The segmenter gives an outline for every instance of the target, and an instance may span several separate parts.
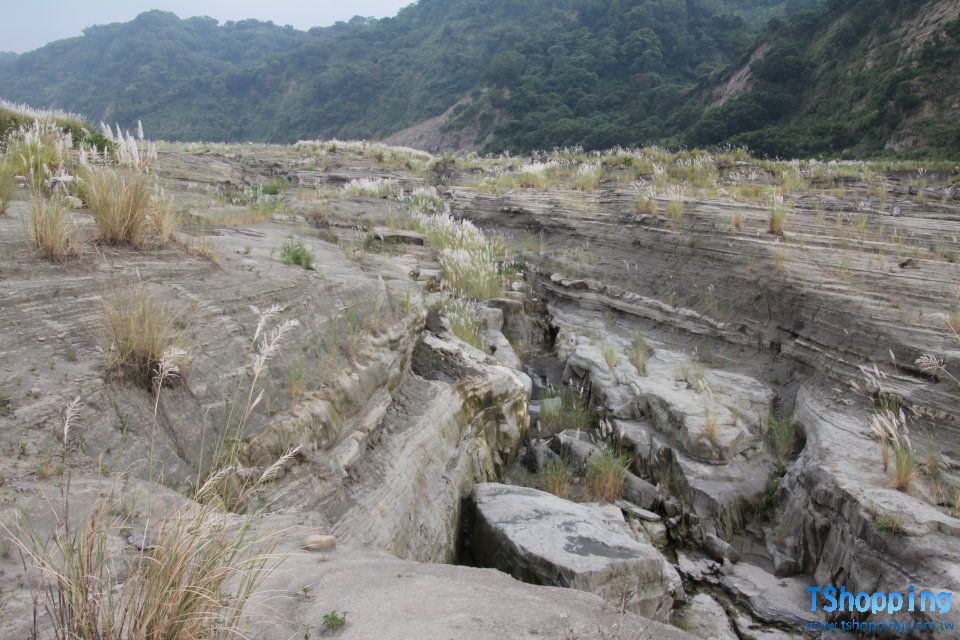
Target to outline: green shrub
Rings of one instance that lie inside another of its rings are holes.
[[[314,257],[311,251],[299,240],[291,239],[283,245],[281,249],[281,261],[287,266],[297,265],[307,270],[313,270],[313,263]]]
[[[289,184],[289,180],[285,177],[280,176],[271,179],[263,185],[261,191],[263,195],[275,196],[280,194]]]

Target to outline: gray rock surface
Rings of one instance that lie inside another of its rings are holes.
[[[359,549],[339,550],[323,561],[298,552],[285,560],[265,586],[260,606],[251,606],[249,612],[258,622],[252,639],[302,638],[306,629],[312,637],[322,637],[321,616],[333,610],[346,613],[346,624],[334,637],[345,640],[369,640],[374,637],[402,640],[510,640],[625,637],[634,640],[694,640],[694,636],[670,626],[643,618],[628,611],[622,615],[599,597],[578,590],[526,584],[496,570],[402,561],[380,553]]]
[[[482,565],[499,568],[526,582],[569,587],[597,594],[608,601],[616,602],[626,588],[637,594],[630,603],[630,609],[655,619],[666,620],[674,600],[671,583],[675,574],[657,550],[636,540],[628,530],[619,509],[572,503],[536,489],[487,483],[474,486],[471,497],[475,510],[475,526],[470,542],[472,554]]]
[[[712,597],[705,593],[698,593],[691,598],[682,613],[685,624],[685,630],[691,634],[703,640],[739,640],[732,623],[721,605]]]

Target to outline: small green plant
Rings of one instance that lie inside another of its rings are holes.
[[[606,363],[609,368],[616,368],[617,364],[617,352],[615,347],[610,344],[604,344],[601,348],[601,353]]]
[[[262,195],[275,196],[279,195],[289,184],[289,180],[285,177],[279,176],[269,180],[262,186],[261,191]]]
[[[881,533],[890,534],[894,535],[903,533],[905,530],[902,520],[896,515],[884,513],[876,517],[872,524],[875,530]]]
[[[584,481],[585,494],[592,500],[604,502],[613,502],[620,497],[628,468],[632,462],[631,457],[617,448],[609,446],[604,446],[589,459],[586,466]]]
[[[324,629],[333,631],[342,628],[346,623],[346,612],[339,612],[336,610],[332,610],[322,616],[322,622]]]
[[[565,459],[561,458],[547,463],[543,468],[540,473],[544,490],[552,494],[561,498],[568,498],[570,494],[570,486],[573,474],[569,464]]]
[[[797,433],[796,424],[791,418],[784,418],[777,415],[771,415],[769,425],[769,441],[770,447],[779,466],[783,466],[793,453],[796,446],[797,438]]]
[[[645,336],[641,332],[636,332],[631,341],[629,355],[630,361],[640,375],[646,375],[646,361],[650,354],[650,349],[649,344]]]
[[[289,266],[297,265],[307,270],[313,270],[313,263],[314,257],[311,251],[300,241],[291,238],[282,246],[280,255],[282,263]]]

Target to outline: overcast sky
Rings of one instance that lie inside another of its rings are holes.
[[[0,51],[13,51],[20,53],[34,49],[55,40],[81,35],[81,30],[86,26],[128,21],[140,13],[152,9],[172,11],[182,18],[196,16],[209,16],[221,21],[253,18],[283,25],[289,24],[299,29],[330,25],[339,20],[348,20],[355,15],[379,17],[392,16],[403,6],[410,4],[413,0],[85,0],[0,0]]]

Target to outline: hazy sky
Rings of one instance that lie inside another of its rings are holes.
[[[20,53],[38,48],[51,41],[80,35],[83,28],[89,25],[128,21],[145,10],[156,9],[172,11],[182,18],[197,16],[210,16],[222,22],[252,18],[272,21],[279,25],[291,25],[299,29],[330,25],[339,20],[348,20],[355,15],[380,17],[391,16],[414,0],[85,0],[0,0],[0,51],[14,51]]]

